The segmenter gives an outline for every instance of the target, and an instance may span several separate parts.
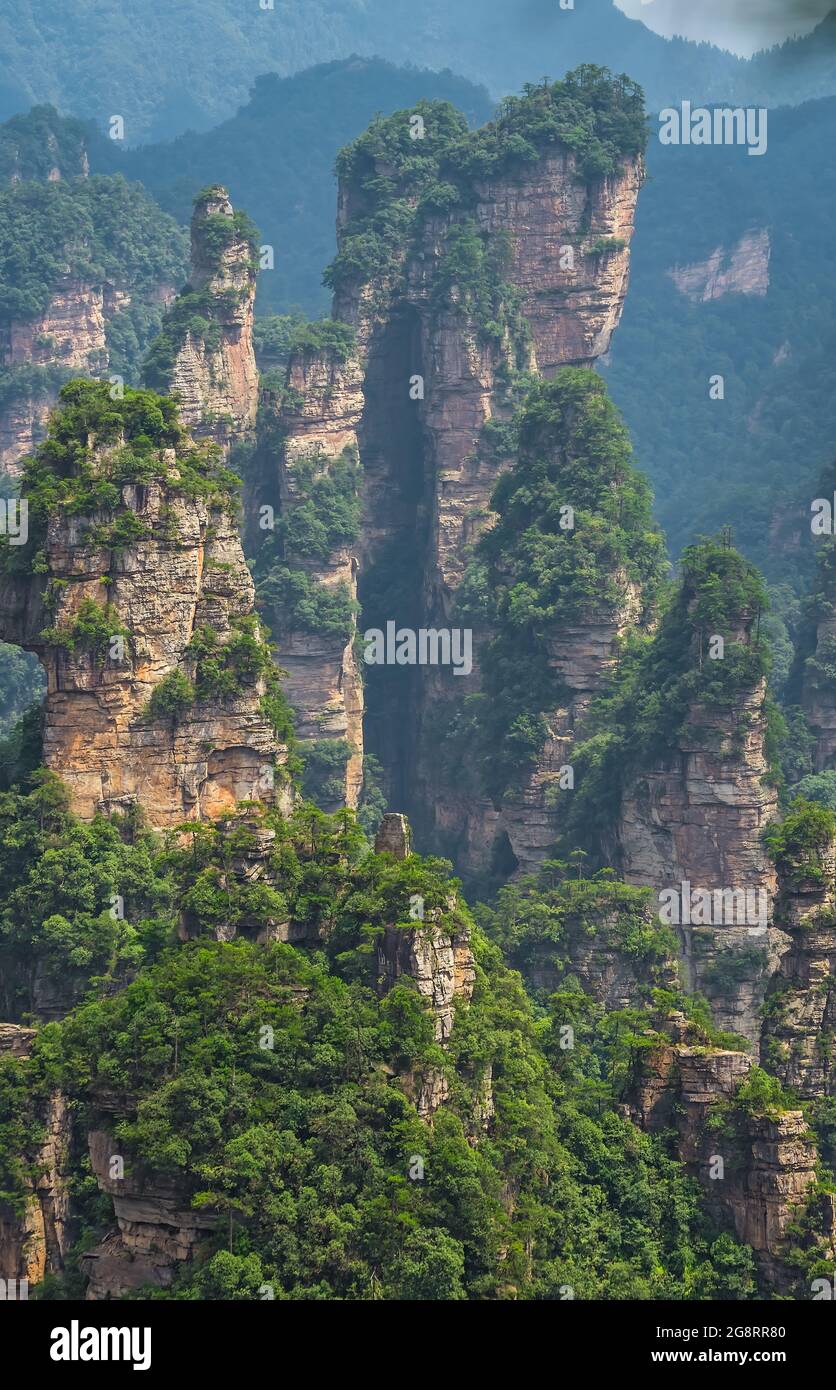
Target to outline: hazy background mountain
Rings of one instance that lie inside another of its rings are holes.
[[[788,37],[810,32],[832,9],[832,0],[701,0],[697,5],[691,0],[616,0],[617,6],[630,16],[639,19],[655,32],[666,36],[679,35],[700,41],[706,40],[747,57],[760,49],[781,43]]]
[[[768,154],[754,159],[738,148],[668,147],[651,138],[649,153],[650,180],[640,196],[632,254],[630,290],[605,374],[614,398],[629,424],[642,466],[654,482],[658,514],[675,552],[695,535],[731,524],[737,541],[773,578],[809,559],[809,546],[796,550],[795,539],[808,524],[821,468],[833,457],[836,428],[836,251],[832,233],[836,204],[836,101],[828,99],[770,113]],[[725,399],[709,398],[709,377],[724,376]]]
[[[250,100],[231,118],[208,132],[186,133],[175,140],[126,151],[108,139],[93,140],[90,149],[91,168],[104,173],[120,172],[144,183],[165,210],[187,225],[196,193],[208,183],[221,182],[228,188],[235,204],[246,209],[261,231],[263,241],[274,246],[275,268],[259,276],[258,313],[280,312],[299,305],[310,317],[329,312],[330,294],[322,285],[323,270],[335,253],[336,187],[334,164],[338,150],[364,130],[376,113],[409,108],[422,98],[449,100],[476,125],[489,120],[494,107],[487,91],[453,74],[398,68],[381,60],[356,58],[319,66],[289,78],[268,75],[257,79]]]
[[[187,128],[206,129],[235,112],[258,75],[271,70],[286,76],[312,65],[358,53],[437,69],[450,68],[501,96],[547,73],[554,77],[587,60],[627,72],[644,86],[651,109],[683,96],[724,99],[729,96],[790,101],[836,92],[832,41],[824,59],[790,45],[779,64],[746,63],[707,44],[664,39],[624,13],[610,0],[576,0],[575,10],[564,10],[553,0],[424,0],[418,8],[409,0],[274,0],[274,9],[262,10],[258,0],[125,0],[117,7],[91,0],[2,0],[0,7],[0,118],[45,101],[66,112],[93,118],[104,127],[113,114],[124,117],[126,142],[174,137]]]

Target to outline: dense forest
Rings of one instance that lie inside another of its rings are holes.
[[[407,0],[255,4],[109,7],[75,1],[48,27],[27,2],[0,27],[10,61],[1,84],[0,247],[0,504],[0,1279],[26,1279],[32,1301],[806,1302],[836,1267],[836,537],[808,531],[811,499],[836,497],[830,310],[836,297],[830,211],[836,101],[823,60],[834,26],[746,63],[708,46],[661,39],[603,0],[567,12],[544,0],[430,5],[418,32]],[[653,109],[673,97],[759,99],[766,80],[803,105],[770,112],[768,152],[660,145]],[[374,668],[369,634],[401,626],[399,656]],[[466,670],[443,656],[453,633],[472,641]],[[125,117],[125,140],[107,138],[112,116]]]

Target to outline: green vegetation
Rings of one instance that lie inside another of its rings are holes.
[[[207,352],[218,351],[222,340],[222,325],[234,311],[238,303],[238,293],[231,289],[220,293],[210,290],[193,291],[188,286],[178,296],[163,317],[159,333],[154,339],[143,363],[142,370],[143,381],[152,389],[164,394],[170,389],[171,376],[179,353],[188,337],[202,343]]]
[[[276,631],[308,632],[346,643],[351,640],[358,606],[346,583],[327,585],[299,570],[293,570],[284,564],[271,566],[263,578],[257,578],[257,592],[260,605],[269,613],[271,625]]]
[[[128,183],[121,175],[74,177],[53,182],[19,182],[0,190],[0,315],[18,321],[28,321],[44,313],[57,289],[68,280],[100,288],[105,282],[130,293],[131,301],[105,326],[110,370],[134,381],[141,354],[158,329],[162,313],[159,303],[159,288],[181,283],[186,263],[188,246],[183,232],[139,185]],[[7,398],[12,390],[28,395],[50,383],[43,371],[58,372],[61,361],[40,372],[5,369],[0,389]]]
[[[829,770],[816,774],[811,774],[798,781],[794,790],[802,800],[819,803],[836,813],[836,771]]]
[[[778,1080],[757,1066],[753,1066],[734,1096],[733,1108],[748,1116],[765,1116],[769,1118],[778,1118],[789,1109],[795,1108],[796,1103],[791,1095],[785,1091]]]
[[[151,851],[151,842],[136,821],[108,821],[100,817],[87,826],[70,814],[65,790],[54,776],[41,769],[27,778],[28,786],[0,792],[0,870],[5,888],[0,913],[0,1000],[6,1020],[44,1008],[49,1013],[53,999],[60,998],[68,1008],[89,990],[108,992],[145,958],[153,958],[169,928],[158,915],[168,894]],[[121,896],[124,916],[113,906]]]
[[[614,172],[623,157],[642,154],[646,140],[643,94],[635,83],[592,65],[583,65],[559,82],[525,86],[523,96],[506,98],[494,121],[476,131],[469,131],[464,117],[447,102],[420,101],[413,109],[374,119],[365,133],[339,153],[337,168],[359,210],[344,229],[336,258],[326,273],[325,282],[335,289],[397,272],[412,239],[426,218],[442,213],[465,219],[458,227],[455,223],[448,252],[450,285],[462,270],[477,283],[475,293],[483,318],[490,314],[491,284],[497,269],[489,260],[498,253],[479,246],[475,223],[468,222],[468,212],[476,200],[474,184],[494,177],[513,176],[552,147],[571,150],[577,157],[578,178],[587,182]],[[422,122],[420,139],[415,136],[415,120]]]
[[[80,1136],[97,1118],[102,1093],[129,1172],[173,1180],[183,1202],[218,1213],[217,1225],[195,1263],[179,1267],[170,1298],[250,1299],[269,1281],[278,1299],[557,1299],[568,1285],[579,1299],[748,1297],[754,1290],[751,1253],[710,1228],[700,1210],[698,1190],[657,1140],[641,1133],[613,1110],[637,1054],[649,1045],[639,1013],[604,1018],[580,992],[558,995],[553,1011],[535,1016],[519,978],[475,927],[476,983],[472,1004],[460,1008],[447,1052],[437,1045],[426,1003],[406,977],[382,995],[376,987],[376,943],[391,922],[410,931],[409,900],[418,892],[448,930],[462,931],[470,920],[442,861],[371,855],[350,813],[327,817],[306,805],[287,821],[270,811],[256,817],[275,831],[267,883],[238,880],[229,865],[252,841],[257,825],[247,821],[191,826],[156,847],[137,826],[99,821],[82,828],[67,818],[53,780],[25,794],[0,799],[0,814],[7,818],[3,870],[11,895],[4,922],[5,979],[15,981],[55,915],[69,914],[48,935],[56,961],[84,940],[89,956],[74,963],[74,975],[91,974],[89,999],[62,1021],[40,1030],[31,1062],[4,1059],[0,1072],[5,1157],[0,1186],[13,1200],[32,1164],[44,1099],[58,1085],[66,1091]],[[110,1216],[79,1171],[73,1175],[82,1249],[100,1239]],[[412,1077],[443,1071],[451,1094],[430,1127],[416,1115]],[[256,945],[247,939],[277,920],[326,936],[324,950]],[[106,930],[135,933],[106,979],[94,977]],[[115,922],[99,908],[115,890],[125,894],[126,922]],[[569,1016],[575,1022],[579,1045],[563,1051],[559,1031]],[[80,1292],[71,1266],[52,1296]],[[494,1117],[482,1115],[489,1068]],[[233,943],[213,939],[220,925],[240,932]],[[192,940],[173,943],[178,920]]]
[[[442,165],[443,175],[453,173],[470,180],[492,178],[514,171],[522,164],[535,161],[550,147],[567,148],[576,156],[579,175],[586,182],[615,173],[621,159],[643,154],[648,137],[642,88],[625,75],[613,76],[606,68],[584,63],[558,82],[524,85],[522,97],[508,97],[501,103],[496,120],[459,142]]]
[[[232,698],[260,684],[265,691],[261,704],[280,736],[284,735],[286,743],[292,742],[292,730],[271,646],[254,615],[233,620],[231,634],[222,642],[213,628],[204,625],[196,629],[183,654],[183,661],[187,669],[176,668],[163,678],[151,694],[146,710],[147,718],[180,720],[197,702],[217,702]]]
[[[178,719],[190,709],[195,700],[195,688],[184,672],[176,669],[166,675],[153,690],[148,705],[148,717],[155,719]]]
[[[70,117],[61,117],[52,106],[34,106],[28,113],[15,115],[0,127],[0,179],[4,184],[34,180],[45,181],[55,178],[55,171],[65,180],[85,174],[86,146],[92,132],[86,123]]]
[[[209,213],[204,210],[217,197],[220,185],[209,185],[196,195],[193,211],[200,217],[201,244],[204,260],[209,267],[216,270],[220,268],[225,253],[240,241],[247,242],[256,269],[259,246],[258,230],[245,211],[235,210],[230,218],[222,213]]]
[[[184,659],[193,664],[196,699],[213,700],[235,695],[263,680],[269,680],[274,674],[275,670],[269,645],[262,639],[257,619],[253,616],[233,620],[233,631],[227,640],[221,644],[214,629],[206,626],[197,629],[184,653]]]
[[[72,616],[72,622],[65,626],[44,629],[40,634],[40,639],[48,646],[57,647],[73,654],[79,648],[90,651],[100,662],[106,659],[112,638],[120,635],[130,640],[130,632],[120,622],[117,611],[109,604],[104,607],[91,598],[85,598]]]
[[[221,451],[214,445],[189,441],[180,423],[176,403],[149,391],[126,387],[123,394],[114,398],[107,383],[74,378],[61,389],[58,410],[52,415],[47,439],[24,464],[20,493],[28,500],[30,533],[27,546],[3,546],[0,557],[8,569],[39,570],[47,518],[62,509],[71,514],[93,518],[88,533],[91,542],[117,549],[133,544],[145,533],[122,505],[120,485],[126,482],[146,482],[168,475],[161,456],[162,449],[176,449],[178,479],[167,477],[168,492],[205,497],[214,506],[229,507],[240,479],[223,465]]]
[[[359,535],[361,466],[356,446],[349,446],[335,459],[328,459],[323,455],[293,461],[293,500],[279,518],[273,531],[265,532],[255,563],[256,577],[268,581],[273,568],[301,561],[326,561],[337,550],[354,542]]]
[[[588,735],[573,756],[576,779],[567,832],[572,842],[596,847],[617,816],[624,788],[639,768],[646,768],[674,754],[683,735],[711,746],[712,732],[699,726],[699,710],[731,710],[743,690],[751,690],[769,671],[768,643],[759,632],[759,616],[769,603],[762,579],[754,567],[732,548],[714,541],[705,541],[684,551],[680,581],[666,595],[658,627],[653,635],[631,636],[624,642],[610,690],[594,701],[587,724]],[[778,711],[766,707],[775,734],[767,750],[777,760]],[[711,641],[722,637],[722,650]]]
[[[764,841],[780,873],[790,884],[798,886],[811,883],[824,886],[829,872],[824,858],[836,839],[836,812],[826,806],[798,798],[793,801],[787,816],[781,821],[771,823],[764,833]]]
[[[253,329],[253,339],[256,358],[263,376],[274,369],[286,367],[292,354],[295,335],[300,330],[304,330],[309,326],[305,316],[300,310],[285,314],[269,314],[255,318]]]
[[[350,745],[346,739],[316,739],[304,745],[304,772],[302,782],[302,790],[305,798],[321,806],[338,805],[345,800],[345,784],[344,777],[346,766],[351,755]]]
[[[324,354],[331,357],[337,362],[345,362],[354,350],[356,337],[354,329],[349,325],[337,320],[323,319],[307,322],[296,322],[290,334],[287,349],[287,356],[314,356]],[[266,336],[262,328],[261,333],[263,343]]]
[[[499,944],[510,965],[520,970],[529,987],[549,995],[559,988],[577,986],[575,971],[587,951],[608,950],[629,962],[637,983],[636,995],[643,994],[649,1006],[656,988],[669,988],[674,977],[678,946],[674,933],[660,922],[650,889],[632,887],[616,880],[608,868],[588,878],[580,877],[582,856],[575,856],[575,862],[547,861],[538,875],[526,876],[501,888],[494,907],[479,906],[476,917],[488,936]]]
[[[363,789],[357,816],[359,823],[368,837],[373,840],[387,808],[387,799],[382,787],[384,770],[379,760],[372,755],[366,753],[363,758]]]
[[[568,627],[628,609],[638,594],[638,615],[649,610],[664,567],[664,544],[652,521],[650,490],[633,467],[629,439],[598,375],[585,369],[566,368],[532,387],[516,421],[517,461],[498,482],[491,503],[498,521],[480,540],[462,592],[464,615],[495,633],[480,653],[483,693],[468,698],[450,741],[457,747],[476,745],[476,758],[487,788],[494,797],[525,776],[548,734],[545,715],[561,702],[550,657],[552,643]]]
[[[530,359],[530,330],[519,306],[521,295],[503,278],[511,260],[510,238],[500,233],[486,238],[473,217],[466,217],[453,227],[447,240],[445,253],[435,280],[433,308],[439,316],[455,302],[461,313],[465,311],[476,325],[482,340],[497,344],[509,341],[513,351],[512,370],[520,373],[528,367]]]
[[[60,388],[75,375],[75,370],[58,363],[40,365],[21,363],[10,367],[0,368],[0,408],[5,410],[21,402],[34,402],[51,406]]]
[[[81,0],[67,0],[49,25],[39,25],[36,0],[21,0],[8,15],[2,116],[38,100],[100,118],[103,112],[124,111],[127,141],[171,140],[184,130],[204,130],[244,104],[254,72],[294,73],[338,54],[346,59],[317,70],[319,105],[301,107],[308,123],[294,122],[284,138],[302,145],[304,155],[321,141],[315,118],[353,90],[347,78],[368,83],[371,112],[383,108],[388,92],[385,81],[360,54],[377,52],[394,63],[471,72],[494,91],[512,90],[528,75],[539,72],[546,56],[569,68],[592,53],[607,64],[624,63],[647,88],[653,111],[687,90],[703,99],[780,105],[826,95],[834,89],[827,29],[762,53],[749,62],[708,44],[664,39],[632,21],[606,0],[577,3],[569,21],[557,5],[519,13],[502,0],[460,0],[455,9],[443,0],[427,0],[417,29],[410,13],[386,0],[365,0],[362,6],[312,0],[304,9],[276,0],[281,42],[269,17],[265,24],[233,0],[180,0],[179,5],[148,0],[141,11],[95,10]],[[259,129],[251,143],[272,156],[280,141],[264,139]],[[283,109],[292,117],[300,103],[287,98]],[[825,12],[826,6],[803,8],[804,16]],[[229,142],[218,136],[221,151]]]
[[[263,65],[249,95],[241,91],[241,108],[214,130],[193,129],[173,140],[167,130],[162,142],[129,150],[111,141],[98,141],[91,153],[94,168],[106,172],[121,169],[128,178],[139,179],[164,209],[182,223],[188,223],[194,198],[205,184],[220,182],[228,189],[234,205],[246,208],[277,252],[274,267],[259,275],[258,314],[282,316],[297,323],[329,313],[329,295],[322,285],[322,268],[334,257],[334,162],[339,150],[362,133],[377,114],[412,108],[426,98],[449,101],[473,122],[488,121],[494,108],[486,90],[448,72],[399,69],[377,58],[332,62],[284,78],[267,69],[274,67],[275,54]],[[283,33],[296,21],[289,11],[282,17]]]
[[[731,994],[743,981],[753,981],[761,977],[767,965],[767,953],[753,945],[740,949],[719,950],[709,966],[701,970],[700,975],[702,987],[709,998]],[[699,949],[698,936],[695,940],[695,951]]]
[[[0,643],[0,737],[7,735],[27,709],[34,703],[39,703],[45,689],[45,681],[42,668],[33,654],[25,653],[19,648]]]
[[[650,178],[639,199],[639,233],[631,242],[630,288],[622,321],[602,371],[653,486],[659,518],[675,555],[698,537],[732,526],[736,545],[771,579],[789,583],[800,592],[814,565],[809,529],[811,500],[833,495],[833,478],[819,490],[819,475],[832,456],[836,427],[836,400],[830,387],[836,274],[826,231],[832,214],[836,102],[832,99],[785,111],[770,97],[769,170],[758,169],[741,149],[664,146],[654,139],[648,149]],[[692,296],[680,291],[670,273],[675,267],[705,267],[717,253],[721,275],[729,274],[733,289],[705,299],[699,278]],[[732,270],[735,254],[750,267],[768,255],[768,293],[756,289],[752,273]],[[724,378],[724,399],[711,399],[709,378],[716,373]]]

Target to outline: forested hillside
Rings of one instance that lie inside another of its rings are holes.
[[[654,138],[649,146],[649,181],[639,205],[629,294],[622,325],[603,370],[655,490],[657,511],[675,553],[696,536],[730,524],[738,542],[773,579],[803,584],[811,556],[798,537],[809,528],[810,508],[821,470],[833,454],[836,431],[833,324],[836,307],[836,252],[831,235],[836,145],[836,103],[828,100],[770,113],[768,151],[762,158],[749,158],[742,149],[663,146]],[[712,399],[711,378],[722,375],[724,399]]]
[[[833,37],[825,30],[749,65],[709,45],[661,38],[627,16],[609,0],[579,0],[570,11],[549,0],[423,0],[419,22],[410,0],[276,0],[270,5],[232,0],[126,0],[117,7],[84,0],[65,0],[47,24],[38,0],[20,0],[0,22],[0,51],[4,58],[0,98],[0,116],[10,115],[33,104],[51,102],[67,113],[92,118],[104,128],[115,113],[124,117],[127,142],[173,138],[187,129],[203,130],[232,114],[257,76],[270,71],[286,76],[312,65],[358,54],[439,69],[450,68],[499,97],[544,74],[554,76],[582,62],[598,62],[628,72],[644,86],[652,110],[686,93],[694,100],[798,101],[834,92]]]
[[[28,42],[5,91],[89,82],[84,113],[132,94],[127,126],[173,138],[131,149],[43,105],[0,126],[0,442],[8,470],[0,549],[0,1281],[24,1281],[31,1301],[739,1303],[816,1300],[836,1275],[836,537],[810,534],[808,495],[836,441],[829,345],[836,280],[830,213],[836,97],[772,115],[768,152],[660,145],[635,74],[679,95],[757,72],[708,49],[658,40],[598,0],[565,12],[547,0],[428,7],[419,28],[408,0],[256,5],[113,6],[77,1],[48,29],[30,5],[5,25]],[[287,40],[281,63],[370,34],[413,58],[466,53],[464,78],[357,57],[255,82],[248,102],[215,129],[177,135],[180,121],[222,112],[272,25]],[[597,60],[544,80],[545,29]],[[516,90],[497,105],[470,78],[488,58]]]

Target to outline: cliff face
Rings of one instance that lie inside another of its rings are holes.
[[[122,1297],[149,1285],[164,1289],[170,1286],[178,1263],[194,1258],[199,1246],[215,1228],[218,1218],[214,1213],[191,1209],[176,1185],[159,1179],[144,1181],[127,1171],[123,1177],[112,1177],[114,1157],[119,1157],[119,1143],[107,1129],[96,1129],[88,1135],[90,1163],[100,1189],[111,1198],[117,1227],[81,1259],[81,1267],[88,1280],[85,1298],[93,1301]]]
[[[317,587],[339,586],[362,606],[363,629],[384,628],[388,620],[411,630],[449,628],[470,548],[491,519],[490,496],[510,457],[486,445],[485,428],[508,423],[514,408],[514,383],[521,370],[547,375],[568,364],[590,364],[606,350],[622,309],[628,275],[628,246],[643,169],[639,157],[622,158],[615,173],[595,180],[583,175],[576,154],[559,148],[502,176],[471,182],[467,212],[424,215],[416,236],[370,275],[342,275],[336,288],[333,317],[354,330],[355,348],[337,363],[331,350],[306,350],[291,361],[285,398],[272,422],[273,440],[261,453],[254,496],[264,500],[271,488],[285,517],[293,509],[293,476],[300,459],[317,457],[324,468],[348,449],[358,449],[362,470],[362,521],[354,540],[300,563]],[[434,762],[439,725],[446,722],[450,688],[439,669],[365,669],[365,701],[352,649],[353,629],[336,637],[296,625],[278,601],[265,609],[272,629],[283,634],[280,647],[303,742],[325,737],[343,739],[349,745],[342,799],[356,804],[364,749],[381,760],[389,803],[409,810],[425,842],[446,838],[447,825],[456,823],[462,863],[484,868],[505,825],[490,802],[442,785],[442,771]],[[508,829],[521,863],[536,862],[554,834],[542,787],[577,716],[574,708],[555,713],[555,741],[529,791],[507,812]],[[493,303],[496,322],[486,323],[487,308],[470,286],[459,252],[472,235],[477,255],[502,265],[500,300]],[[367,196],[348,175],[341,182],[338,221],[341,255],[350,244]],[[607,663],[611,638],[605,624],[588,638],[595,654],[578,653],[578,664]],[[384,156],[368,171],[383,181],[394,173]],[[468,694],[479,687],[476,669],[467,682]]]
[[[765,1285],[787,1294],[796,1279],[787,1258],[792,1239],[789,1228],[815,1190],[818,1155],[802,1113],[794,1110],[775,1115],[750,1113],[738,1107],[735,1099],[753,1064],[747,1054],[690,1044],[685,1020],[677,1014],[670,1020],[671,1043],[662,1046],[646,1060],[630,1109],[635,1122],[652,1133],[676,1127],[678,1156],[701,1185],[707,1209],[719,1224],[730,1228],[740,1241],[754,1249]],[[821,1256],[831,1258],[834,1252],[830,1237],[821,1235]]]
[[[363,410],[362,375],[356,360],[340,361],[327,351],[321,355],[301,354],[290,365],[285,403],[265,392],[262,401],[257,452],[251,476],[259,480],[248,494],[249,541],[255,549],[266,532],[259,528],[263,508],[269,508],[270,529],[290,520],[294,511],[306,503],[311,478],[327,481],[334,466],[357,456],[357,425]],[[319,798],[325,810],[334,810],[341,804],[357,807],[363,784],[363,686],[354,639],[356,629],[350,610],[347,625],[322,626],[316,631],[301,625],[297,612],[275,597],[268,586],[262,596],[266,618],[279,644],[284,687],[295,714],[295,732],[303,747],[319,740],[340,741],[346,753],[341,787]],[[312,555],[295,553],[287,545],[285,558],[325,596],[342,595],[349,608],[356,604],[358,565],[356,547],[347,536],[325,551]]]
[[[674,753],[644,765],[628,779],[616,832],[616,851],[626,882],[652,886],[658,894],[700,892],[737,894],[739,905],[704,915],[681,910],[671,922],[680,939],[687,988],[707,994],[718,1026],[743,1036],[757,1049],[760,1032],[760,1009],[768,981],[789,945],[788,936],[773,924],[776,872],[762,840],[765,828],[777,815],[777,794],[769,782],[766,755],[766,685],[763,678],[742,675],[729,681],[724,695],[709,702],[691,701],[679,732]],[[723,641],[735,644],[742,657],[752,650],[756,618],[749,611],[734,615]],[[685,662],[693,673],[710,666],[705,632],[694,633]],[[688,614],[696,612],[701,601],[687,580],[684,600]],[[743,894],[748,894],[749,907],[742,911]],[[733,660],[730,646],[721,661]]]
[[[187,437],[146,457],[142,481],[113,481],[130,446],[123,431],[112,443],[89,448],[87,465],[99,486],[112,488],[112,505],[80,513],[61,505],[49,514],[37,573],[7,575],[0,587],[0,629],[3,639],[37,653],[47,673],[43,759],[69,788],[72,807],[83,819],[140,804],[152,826],[167,827],[187,818],[213,818],[245,799],[273,799],[274,767],[285,760],[261,704],[267,692],[264,674],[258,674],[260,637],[253,615],[254,592],[228,498],[193,477],[194,447]],[[124,408],[128,415],[137,398],[128,391]],[[104,403],[108,388],[94,388]],[[206,650],[205,630],[214,638]]]
[[[26,1279],[32,1287],[41,1282],[46,1274],[59,1273],[64,1267],[64,1257],[70,1242],[70,1198],[69,1185],[71,1129],[70,1113],[65,1098],[58,1092],[52,1092],[39,1118],[44,1136],[36,1153],[31,1155],[33,1177],[28,1180],[22,1210],[15,1211],[0,1203],[0,1279]],[[35,1030],[0,1023],[0,1055],[7,1053],[19,1058],[28,1057]]]
[[[824,1099],[836,1093],[836,913],[834,909],[834,877],[836,873],[836,847],[831,842],[821,854],[819,872],[815,877],[793,877],[792,881],[782,881],[775,914],[790,944],[769,984],[763,1027],[763,1052],[768,1065],[782,1083],[806,1100]]]
[[[165,390],[179,401],[182,419],[195,437],[209,438],[222,445],[244,438],[254,428],[258,401],[258,378],[252,338],[257,262],[253,230],[234,211],[226,190],[218,186],[209,190],[197,200],[191,226],[191,269],[188,283],[163,324],[162,339],[169,351],[164,363],[155,362],[153,350],[145,375],[150,384]]]
[[[71,375],[106,376],[110,365],[110,353],[107,337],[109,323],[131,305],[131,292],[107,282],[92,283],[67,276],[58,284],[44,313],[26,321],[10,319],[0,325],[0,366],[6,370],[30,366],[67,377]],[[0,468],[17,477],[21,462],[46,436],[49,412],[56,402],[58,387],[47,374],[41,383],[12,398],[0,411]],[[163,305],[172,301],[175,292],[172,285],[160,284],[154,298]]]
[[[676,266],[667,272],[679,291],[694,302],[708,302],[732,293],[760,296],[766,295],[769,287],[769,268],[771,252],[771,240],[768,228],[745,233],[732,248],[718,247],[705,261],[685,266]]]

